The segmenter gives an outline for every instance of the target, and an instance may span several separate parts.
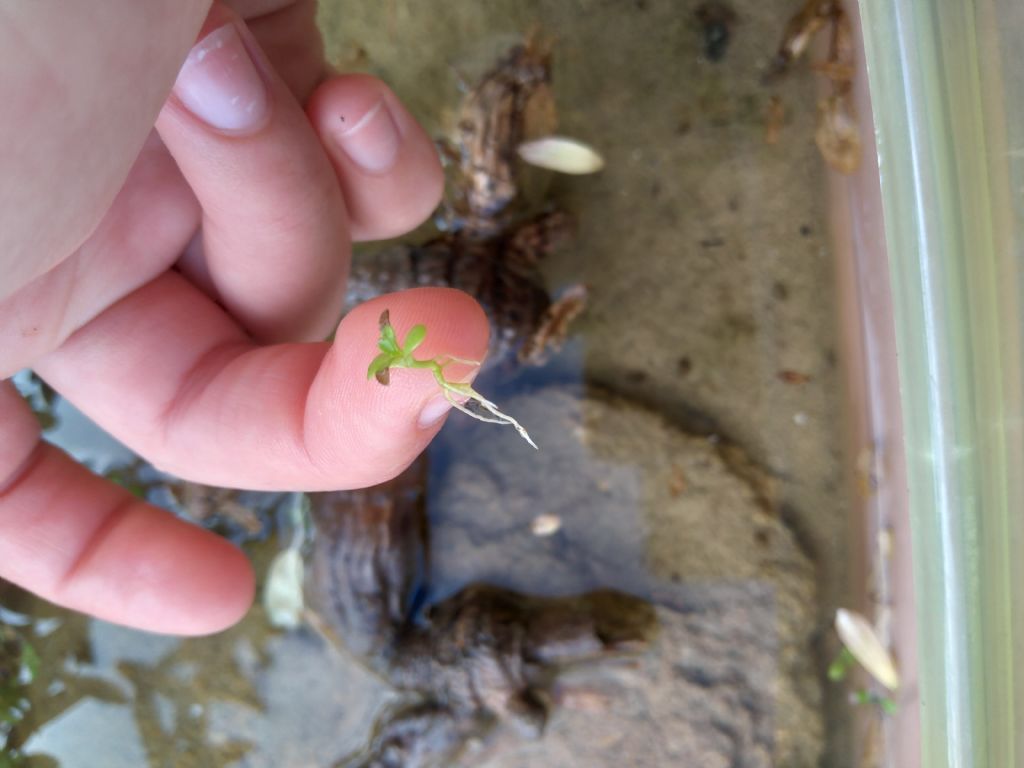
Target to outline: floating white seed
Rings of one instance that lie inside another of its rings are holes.
[[[856,659],[880,684],[893,691],[899,687],[899,677],[893,659],[878,637],[871,623],[863,616],[855,612],[838,608],[835,621],[836,630],[842,642]]]
[[[576,140],[564,137],[551,136],[519,144],[518,152],[525,162],[535,166],[562,173],[578,175],[594,173],[602,169],[605,161],[593,148]]]
[[[540,537],[544,537],[551,536],[562,528],[562,522],[559,516],[551,514],[542,514],[535,517],[531,523],[531,530],[534,535]]]

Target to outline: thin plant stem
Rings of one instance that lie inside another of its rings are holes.
[[[382,353],[369,365],[368,378],[375,378],[385,386],[389,380],[390,368],[404,368],[429,370],[442,390],[445,397],[456,409],[481,422],[512,426],[522,438],[534,448],[539,448],[521,424],[500,410],[497,405],[484,397],[467,383],[450,381],[445,377],[444,368],[453,363],[466,365],[477,368],[481,365],[480,361],[464,359],[449,355],[423,360],[415,358],[412,353],[422,342],[426,334],[425,326],[419,325],[410,330],[401,346],[390,323],[389,313],[385,309],[380,318],[381,338],[377,341]],[[469,409],[466,404],[474,403],[488,415]]]

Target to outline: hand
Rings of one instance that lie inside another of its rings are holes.
[[[394,236],[421,222],[438,202],[443,178],[430,140],[382,82],[363,76],[326,77],[310,1],[256,0],[235,2],[249,23],[220,4],[207,11],[202,0],[114,0],[88,6],[45,1],[16,5],[0,31],[0,48],[15,66],[0,72],[0,93],[8,107],[0,125],[0,183],[0,380],[28,365],[108,431],[163,469],[199,482],[256,489],[337,489],[375,484],[395,475],[421,451],[439,427],[445,411],[430,375],[396,377],[386,390],[365,375],[374,354],[378,314],[387,305],[400,335],[419,322],[431,328],[423,353],[481,359],[487,347],[487,323],[476,302],[455,291],[421,289],[370,302],[345,316],[332,345],[315,341],[328,335],[340,310],[351,240]],[[238,620],[252,599],[252,575],[244,556],[224,540],[174,518],[87,471],[41,439],[34,418],[8,381],[0,381],[0,576],[59,603],[109,620],[161,632],[196,634],[218,630]]]

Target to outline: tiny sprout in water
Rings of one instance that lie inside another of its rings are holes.
[[[527,432],[516,420],[500,411],[497,406],[474,390],[468,383],[454,382],[447,379],[444,374],[444,368],[452,363],[463,364],[478,367],[481,362],[448,356],[444,356],[423,360],[413,357],[413,353],[422,343],[426,336],[426,327],[421,324],[414,326],[407,334],[404,341],[400,343],[390,321],[389,310],[384,310],[379,319],[380,333],[378,344],[380,352],[368,367],[367,378],[376,378],[383,386],[390,383],[390,369],[396,368],[426,369],[432,373],[447,400],[455,408],[480,421],[513,426],[520,436],[536,449],[536,445]]]
[[[848,676],[850,671],[857,663],[855,658],[851,652],[845,647],[843,647],[829,666],[827,672],[828,679],[833,682],[843,682]]]
[[[859,640],[852,640],[850,644],[843,647],[828,668],[827,675],[831,682],[844,682],[851,671],[859,662],[874,675],[878,674],[860,660],[864,653],[859,648],[856,653],[850,648],[858,646]],[[887,715],[895,715],[899,708],[893,698],[865,689],[858,689],[851,694],[851,702],[858,705],[874,705]],[[844,616],[841,620],[844,624],[851,623],[855,623],[862,619],[866,625],[866,620],[858,614],[840,609]],[[844,631],[844,643],[849,637],[849,627]],[[890,660],[891,676],[895,676],[895,667]],[[893,677],[888,681],[898,684],[898,677]],[[890,675],[890,672],[882,672],[883,677]],[[862,632],[863,628],[853,631]],[[886,682],[879,678],[879,682]],[[837,626],[840,621],[837,617]]]
[[[838,608],[835,621],[836,630],[842,642],[852,655],[877,681],[890,690],[896,690],[899,686],[899,676],[892,658],[866,618],[855,612]]]

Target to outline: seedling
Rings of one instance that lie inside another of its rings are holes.
[[[837,633],[844,646],[869,674],[882,685],[892,691],[898,690],[900,684],[899,677],[894,661],[872,625],[865,617],[856,612],[839,608],[836,614],[835,625]]]
[[[447,355],[424,360],[415,358],[412,353],[425,341],[427,330],[424,325],[419,324],[410,329],[403,342],[399,343],[396,333],[390,322],[389,310],[385,309],[379,318],[380,334],[377,345],[381,351],[369,366],[367,378],[375,378],[382,386],[390,383],[390,371],[394,368],[425,369],[431,372],[447,400],[453,407],[479,421],[512,426],[524,440],[536,449],[538,448],[525,429],[516,420],[500,411],[497,406],[472,388],[470,384],[448,380],[445,375],[445,368],[453,363],[479,367],[481,362]]]
[[[861,614],[839,608],[836,619],[836,629],[844,646],[828,668],[828,678],[834,682],[844,682],[852,669],[859,664],[877,681],[892,692],[899,688],[899,678],[894,662],[868,621]],[[887,715],[894,715],[898,707],[891,697],[864,688],[853,692],[853,701],[857,704],[875,704]]]

